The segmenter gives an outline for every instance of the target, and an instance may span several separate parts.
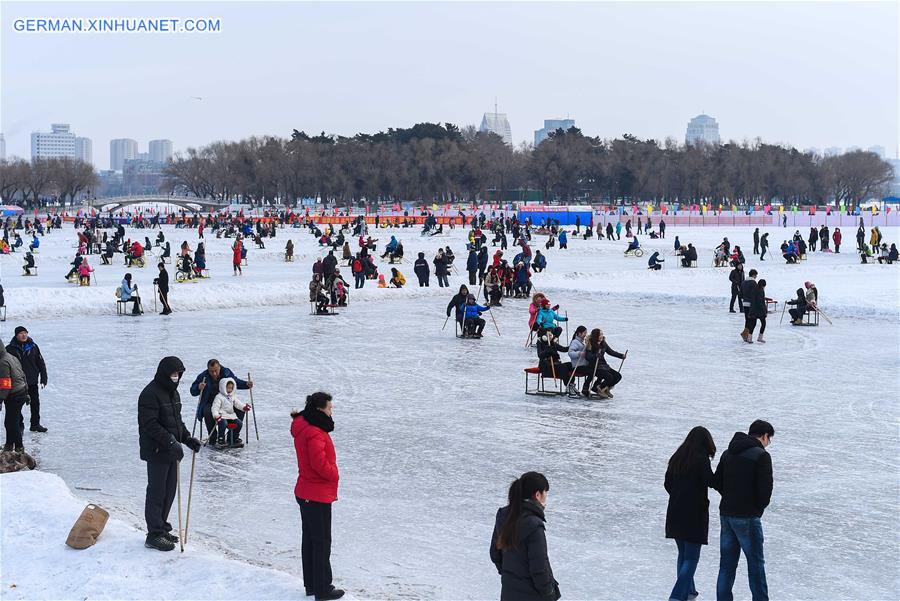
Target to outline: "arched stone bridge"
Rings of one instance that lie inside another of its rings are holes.
[[[103,212],[110,211],[115,211],[139,204],[150,203],[166,203],[180,207],[188,211],[194,212],[199,211],[205,213],[217,211],[229,205],[213,199],[203,199],[192,197],[183,197],[164,195],[148,195],[144,196],[125,196],[94,199],[84,201],[85,206],[91,207]]]

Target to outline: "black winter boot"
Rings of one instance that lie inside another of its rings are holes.
[[[165,535],[160,533],[151,533],[147,535],[145,542],[145,547],[152,548],[162,551],[171,551],[175,549],[175,544],[172,542],[166,539]]]

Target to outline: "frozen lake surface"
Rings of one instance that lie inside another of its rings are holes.
[[[13,257],[3,258],[10,317],[2,332],[9,337],[21,314],[48,361],[52,382],[42,395],[50,433],[25,440],[42,467],[136,526],[142,526],[145,467],[138,457],[136,399],[163,355],[178,354],[189,368],[180,389],[189,426],[195,404],[187,387],[213,355],[243,378],[252,371],[261,441],[238,451],[203,451],[198,458],[191,522],[192,543],[256,564],[300,574],[299,513],[292,493],[297,471],[288,412],[302,406],[306,395],[320,389],[335,395],[336,446],[342,481],[334,511],[333,565],[337,583],[361,598],[490,599],[499,596],[499,578],[487,555],[494,515],[512,478],[529,469],[545,472],[552,486],[547,511],[550,558],[565,599],[665,599],[674,580],[675,545],[663,537],[667,497],[662,484],[667,459],[693,425],[707,425],[722,452],[734,432],[760,417],[774,423],[775,495],[763,519],[769,587],[775,599],[891,599],[900,597],[897,500],[900,469],[897,377],[900,372],[896,270],[854,264],[853,256],[812,256],[807,265],[786,268],[777,261],[760,264],[749,254],[748,231],[734,232],[753,267],[765,268],[771,295],[782,301],[807,278],[818,283],[835,325],[797,329],[770,317],[766,344],[744,345],[739,338],[741,317],[727,313],[727,270],[677,270],[672,256],[663,274],[648,274],[645,261],[622,259],[620,243],[572,240],[570,252],[550,250],[549,271],[534,278],[571,317],[571,326],[603,327],[613,349],[630,352],[614,400],[597,401],[523,395],[523,368],[536,363],[533,349],[525,349],[527,300],[507,300],[495,313],[502,337],[489,320],[482,341],[454,339],[450,324],[441,332],[449,292],[366,288],[338,317],[309,317],[304,293],[315,246],[307,235],[292,231],[301,258],[291,266],[277,261],[285,234],[256,256],[242,279],[223,275],[228,241],[210,240],[214,280],[174,286],[172,317],[114,318],[110,292],[124,271],[121,264],[97,269],[104,286],[79,289],[61,281],[73,233],[68,227],[40,257],[40,278],[9,277]],[[718,562],[718,495],[711,490],[710,546],[703,549],[696,580],[703,599],[713,598]],[[671,230],[659,247],[668,249],[675,232],[710,249],[722,230]],[[749,598],[743,559],[734,590],[738,599]],[[174,249],[184,236],[194,245],[196,233],[166,229]],[[408,258],[420,250],[415,232],[403,232]],[[452,245],[462,263],[461,231],[442,241]],[[58,317],[47,318],[46,303],[59,303]],[[149,300],[149,269],[138,274]],[[430,261],[438,241],[421,241]],[[202,584],[184,598],[201,597]],[[414,281],[409,261],[402,270]]]

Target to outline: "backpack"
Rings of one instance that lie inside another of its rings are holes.
[[[115,295],[117,299],[121,299],[122,293],[122,287],[120,286],[118,287],[117,287],[115,291]]]
[[[362,264],[360,260],[356,259],[353,264],[353,273],[360,273],[362,270]]]

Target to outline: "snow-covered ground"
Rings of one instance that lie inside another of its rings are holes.
[[[768,578],[773,597],[795,599],[892,599],[900,597],[898,487],[898,388],[900,336],[898,266],[859,265],[850,230],[841,255],[814,253],[799,266],[785,266],[776,249],[791,230],[768,228],[776,255],[762,263],[752,256],[751,228],[669,228],[667,240],[640,239],[647,248],[666,249],[663,272],[647,272],[645,259],[623,258],[624,243],[570,238],[570,249],[548,251],[548,270],[533,279],[577,324],[603,328],[613,348],[630,350],[614,400],[594,401],[524,396],[522,368],[536,363],[533,349],[525,349],[527,301],[509,300],[494,311],[501,337],[490,322],[482,341],[456,340],[449,325],[441,331],[450,290],[415,288],[411,262],[421,250],[430,261],[438,244],[450,245],[464,264],[463,230],[424,240],[412,229],[379,230],[379,251],[392,233],[403,240],[407,258],[402,268],[412,288],[353,290],[351,306],[335,317],[311,318],[306,299],[311,262],[323,252],[303,230],[282,229],[265,251],[252,249],[242,277],[231,277],[229,240],[206,237],[212,280],[172,285],[172,316],[115,317],[113,292],[125,271],[118,254],[113,266],[96,266],[99,286],[79,287],[62,281],[74,251],[72,226],[44,237],[38,278],[19,278],[21,255],[0,258],[9,314],[2,335],[23,322],[40,345],[50,368],[50,384],[42,396],[49,434],[25,437],[43,470],[60,475],[82,500],[98,502],[131,527],[142,528],[145,470],[137,451],[136,398],[163,354],[178,354],[195,376],[213,355],[242,376],[253,373],[261,442],[237,452],[203,452],[198,460],[189,550],[183,555],[143,553],[141,534],[126,535],[140,562],[165,566],[217,552],[246,563],[299,575],[299,513],[291,493],[297,470],[289,432],[289,411],[316,389],[335,395],[335,441],[343,479],[334,513],[334,570],[338,584],[360,598],[489,599],[499,595],[499,580],[487,556],[493,515],[513,477],[529,469],[543,471],[551,481],[548,533],[551,561],[566,599],[656,599],[668,594],[674,577],[674,543],[663,538],[666,495],[661,485],[667,459],[693,425],[707,425],[722,451],[733,433],[759,417],[774,423],[775,494],[764,519]],[[806,280],[814,281],[833,326],[797,329],[770,317],[766,345],[740,342],[741,317],[727,313],[728,269],[711,269],[711,249],[724,236],[738,244],[768,283],[769,296],[784,301]],[[49,580],[16,587],[22,598],[147,596],[139,584],[108,593],[59,587]],[[717,493],[711,492],[711,546],[704,549],[696,582],[705,599],[713,596],[718,560]],[[4,513],[2,590],[9,591],[11,545],[5,535],[9,506],[30,522],[42,514],[9,502],[10,489],[0,477]],[[679,269],[670,252],[675,235],[700,248],[700,269]],[[251,597],[286,598],[279,580],[262,579]],[[149,310],[155,268],[133,269]],[[196,245],[196,231],[163,228],[175,251],[184,238]],[[159,595],[194,599],[205,595],[200,571],[195,588]],[[295,240],[297,260],[289,265],[280,261],[286,238]],[[735,589],[738,599],[749,598],[743,561]],[[185,421],[190,423],[192,402],[184,383]],[[155,237],[155,231],[129,230],[131,238]],[[884,228],[886,241],[897,240],[896,228]],[[72,554],[46,560],[58,568]],[[59,493],[48,484],[48,500]]]

